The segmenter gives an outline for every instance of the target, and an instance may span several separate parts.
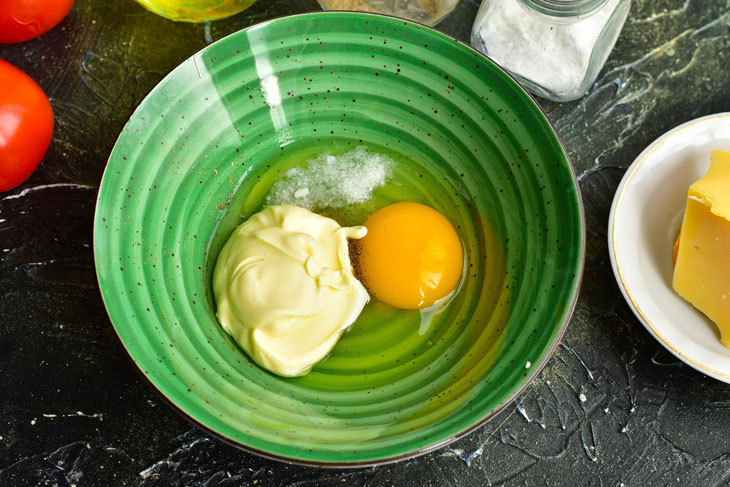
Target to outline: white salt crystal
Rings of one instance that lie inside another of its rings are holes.
[[[360,146],[353,150],[337,156],[324,154],[307,162],[303,167],[290,169],[273,185],[266,199],[266,205],[294,204],[311,210],[326,207],[336,208],[365,202],[371,198],[373,190],[384,185],[391,172],[394,161],[385,155],[369,152],[364,147]]]

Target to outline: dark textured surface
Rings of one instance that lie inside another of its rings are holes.
[[[122,126],[140,100],[172,68],[206,44],[236,30],[273,16],[318,9],[315,0],[263,0],[243,14],[208,25],[176,24],[150,14],[130,0],[77,0],[71,14],[60,26],[40,38],[18,45],[0,46],[0,56],[32,75],[48,93],[57,119],[53,142],[41,166],[25,184],[0,198],[0,485],[68,486],[168,485],[407,485],[726,485],[730,480],[730,392],[727,385],[705,377],[679,362],[650,337],[624,303],[611,272],[606,243],[606,227],[612,196],[625,169],[646,145],[671,127],[703,115],[730,110],[730,3],[726,0],[635,0],[627,25],[595,88],[584,99],[568,104],[543,103],[566,143],[580,179],[586,209],[588,244],[585,275],[579,304],[562,344],[538,379],[511,405],[476,432],[440,451],[404,463],[371,469],[332,471],[284,465],[255,457],[216,440],[183,420],[151,390],[132,366],[112,330],[100,298],[93,267],[91,234],[96,191],[107,157]],[[456,12],[438,27],[466,41],[478,2],[463,0]]]

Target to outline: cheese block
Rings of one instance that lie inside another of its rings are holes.
[[[690,186],[681,230],[681,234],[673,278],[673,287],[678,294],[689,302],[717,325],[723,345],[730,348],[730,152],[717,150],[711,153],[711,166],[706,175]]]

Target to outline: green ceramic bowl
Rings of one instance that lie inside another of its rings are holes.
[[[562,145],[542,111],[530,96],[495,64],[466,45],[424,26],[386,16],[341,12],[325,12],[281,18],[253,26],[210,45],[175,69],[148,95],[129,120],[111,154],[100,189],[96,211],[94,243],[98,281],[111,321],[130,357],[156,389],[189,419],[229,442],[256,453],[283,461],[326,466],[359,466],[386,463],[435,450],[479,427],[520,392],[546,363],[566,327],[578,293],[584,253],[584,223],[577,182]],[[361,223],[373,209],[396,200],[420,201],[435,207],[454,223],[464,243],[467,271],[458,297],[427,329],[420,326],[419,312],[396,310],[373,300],[331,353],[304,378],[280,378],[254,365],[217,323],[210,279],[217,254],[233,228],[263,205],[268,190],[286,170],[320,154],[344,152],[358,145],[390,156],[396,162],[391,179],[366,204],[334,212],[343,224]]]

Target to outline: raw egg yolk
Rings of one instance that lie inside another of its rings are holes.
[[[385,206],[371,215],[364,224],[368,234],[358,242],[359,252],[357,264],[361,279],[368,290],[379,299],[395,307],[407,309],[417,309],[431,306],[438,300],[447,296],[456,288],[463,270],[463,252],[460,238],[451,223],[441,213],[426,205],[410,202],[402,202]]]

